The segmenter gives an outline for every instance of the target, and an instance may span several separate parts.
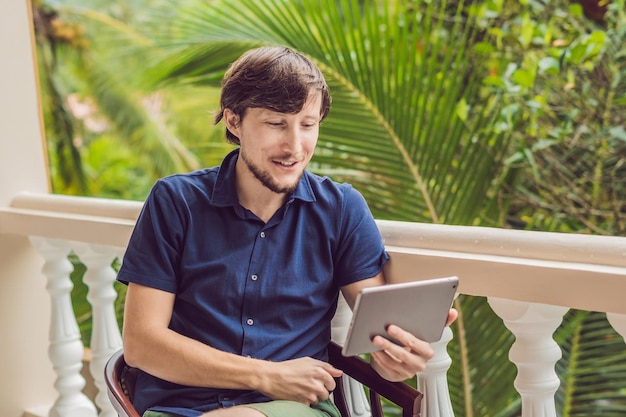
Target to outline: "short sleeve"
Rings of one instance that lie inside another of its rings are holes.
[[[335,274],[338,284],[342,286],[375,276],[382,271],[384,264],[388,261],[389,257],[385,250],[383,241],[379,230],[364,197],[356,189],[344,183],[344,196],[341,211],[340,238],[337,253],[335,257]]]
[[[160,179],[152,189],[145,202],[129,241],[117,279],[121,282],[126,284],[132,282],[170,292],[176,292],[177,286],[176,279],[185,224],[181,208],[176,206],[176,201],[184,201],[175,195],[175,191]]]

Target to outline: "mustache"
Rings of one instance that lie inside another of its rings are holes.
[[[295,153],[291,152],[286,152],[288,153],[283,153],[279,155],[276,155],[269,157],[273,160],[296,160],[300,161],[305,159],[305,154],[302,152]]]

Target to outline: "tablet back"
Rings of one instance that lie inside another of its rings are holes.
[[[419,339],[429,342],[434,342],[440,340],[458,285],[458,277],[449,277],[372,287],[362,289],[357,297],[353,311],[353,315],[342,352],[346,356],[372,352],[379,350],[370,340],[376,335],[380,335],[395,342],[386,332],[388,325],[394,324],[413,334]]]

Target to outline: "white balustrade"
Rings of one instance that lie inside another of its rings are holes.
[[[369,417],[372,415],[370,404],[366,395],[362,384],[347,375],[343,375],[341,380],[345,395],[346,403],[350,412],[352,417]]]
[[[424,395],[422,403],[422,416],[426,417],[454,417],[454,414],[450,398],[447,379],[447,372],[451,365],[452,361],[447,351],[447,344],[452,340],[453,336],[452,329],[446,326],[440,340],[431,344],[434,351],[434,355],[428,362],[425,370],[417,374],[418,384],[418,388]]]
[[[503,319],[505,325],[514,335],[516,339],[509,353],[509,358],[518,367],[518,374],[513,385],[521,395],[522,401],[522,417],[557,417],[554,396],[561,382],[555,371],[555,364],[561,357],[562,353],[559,347],[552,337],[554,332],[562,321],[563,316],[569,309],[565,307],[523,302],[490,297],[488,301],[494,312]]]
[[[51,315],[49,356],[57,377],[54,385],[59,395],[49,413],[49,417],[96,417],[97,413],[94,405],[82,392],[85,385],[85,380],[81,375],[82,362],[84,351],[77,322],[73,311],[70,293],[73,287],[70,277],[73,267],[67,258],[71,248],[70,243],[66,241],[32,237],[31,241],[33,245],[45,260],[42,272],[47,278],[47,287],[51,300]]]
[[[106,394],[106,384],[104,380],[104,366],[113,353],[120,349],[122,345],[122,341],[119,328],[117,323],[114,305],[117,295],[113,285],[115,281],[116,274],[111,265],[120,251],[114,247],[100,245],[76,244],[73,249],[87,268],[83,279],[89,290],[87,298],[92,307],[92,334],[91,341],[92,359],[90,365],[90,371],[98,391],[95,401],[101,411],[98,417],[116,417],[117,415]]]
[[[448,275],[463,270],[463,294],[487,297],[492,308],[516,338],[508,356],[519,370],[513,385],[522,396],[522,417],[556,417],[554,396],[560,382],[554,368],[562,352],[552,337],[568,308],[556,304],[594,311],[609,311],[606,318],[620,335],[626,339],[626,310],[623,303],[626,248],[623,238],[538,233],[380,221],[380,226],[392,260],[385,274],[391,282]],[[84,280],[89,289],[88,298],[93,312],[91,373],[98,391],[95,401],[102,417],[116,416],[106,397],[103,368],[110,355],[122,346],[114,308],[116,293],[113,286],[115,275],[110,263],[117,257],[121,257],[140,205],[89,199],[27,194],[15,199],[15,207],[0,210],[2,233],[15,233],[29,236],[33,245],[45,260],[43,269],[51,302],[49,357],[57,377],[54,384],[58,397],[49,411],[26,414],[41,417],[97,417],[97,407],[82,392],[86,382],[81,374],[84,351],[70,296],[72,285],[70,277],[73,267],[67,258],[73,249],[87,268]],[[435,355],[417,378],[424,397],[422,417],[453,417],[446,376],[451,363],[446,348],[453,336],[451,329],[446,329],[441,340],[433,345]],[[348,406],[356,417],[371,416],[370,404],[360,383],[344,376],[343,382]],[[337,312],[332,324],[332,339],[339,344],[344,342],[352,313],[341,296]],[[557,293],[525,291],[541,282],[561,282],[566,279],[570,284]],[[489,278],[495,275],[504,278],[496,282]]]
[[[345,395],[347,405],[353,417],[367,417],[371,416],[371,408],[363,387],[359,382],[344,374],[341,379]],[[339,298],[337,310],[331,324],[332,334],[332,340],[339,345],[343,345],[347,334],[352,315],[351,310],[344,298],[340,294]]]

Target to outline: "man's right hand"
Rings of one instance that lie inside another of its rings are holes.
[[[333,378],[342,376],[342,371],[325,362],[311,358],[305,357],[282,362],[268,362],[263,368],[263,374],[257,390],[275,400],[290,400],[309,405],[328,400],[330,393],[337,387]]]

